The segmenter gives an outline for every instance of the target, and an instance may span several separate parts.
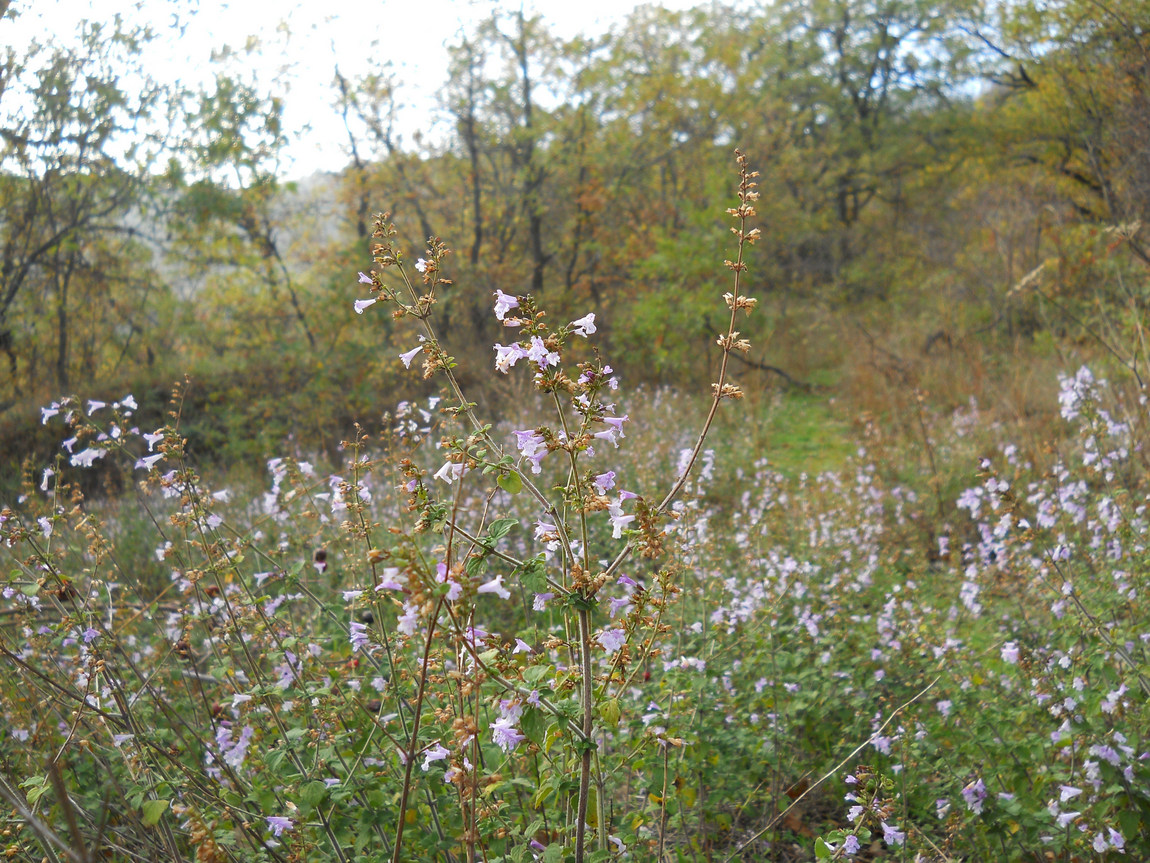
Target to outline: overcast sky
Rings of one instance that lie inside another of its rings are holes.
[[[106,20],[118,13],[128,20],[148,23],[162,36],[148,48],[146,58],[153,75],[161,79],[203,83],[210,79],[210,53],[226,45],[241,47],[250,35],[259,38],[261,48],[252,63],[259,80],[288,90],[284,117],[290,131],[307,129],[290,148],[287,175],[300,178],[319,170],[338,170],[346,162],[342,124],[331,106],[333,70],[336,62],[347,77],[362,75],[390,59],[403,84],[401,126],[408,139],[416,127],[427,127],[437,92],[445,78],[447,59],[445,44],[496,8],[540,13],[554,33],[567,39],[579,33],[601,33],[618,23],[638,4],[637,0],[454,0],[301,0],[267,4],[244,0],[13,0],[21,15],[7,32],[15,43],[49,35],[67,39],[83,18]],[[679,10],[697,5],[700,0],[663,0],[658,5]],[[173,15],[186,26],[182,39],[172,34]]]

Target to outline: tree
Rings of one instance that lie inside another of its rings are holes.
[[[75,309],[84,308],[89,334],[83,357],[84,371],[92,374],[103,359],[122,360],[143,327],[141,297],[157,289],[145,230],[149,173],[159,151],[159,143],[148,127],[163,108],[166,94],[139,67],[139,48],[151,35],[144,29],[126,27],[118,16],[110,23],[82,22],[75,47],[34,42],[22,57],[9,45],[0,67],[0,349],[7,358],[8,394],[18,396],[44,377],[41,367],[49,361],[40,348],[54,340],[53,377],[57,387],[67,387],[74,360]],[[49,315],[54,322],[52,337],[45,326]]]

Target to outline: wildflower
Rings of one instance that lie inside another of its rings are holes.
[[[526,737],[515,727],[514,720],[506,715],[493,722],[491,728],[493,740],[505,753],[515,749]]]
[[[535,431],[529,430],[516,430],[512,432],[517,437],[517,447],[522,455],[531,462],[533,474],[538,474],[542,471],[540,463],[543,457],[547,455],[546,442],[542,435]]]
[[[849,856],[856,854],[860,849],[860,842],[856,835],[850,834],[843,840],[842,849],[845,854]]]
[[[465,473],[465,465],[447,462],[434,474],[434,478],[438,479],[450,485]]]
[[[360,284],[373,284],[372,278],[368,275],[362,272],[358,272],[358,280]]]
[[[83,639],[86,644],[90,644],[100,637],[100,632],[90,626],[83,634]]]
[[[560,355],[553,351],[548,350],[543,340],[538,336],[533,336],[531,340],[531,346],[526,352],[526,357],[535,362],[543,369],[552,366],[557,366],[560,362]]]
[[[1060,802],[1064,803],[1082,794],[1082,789],[1066,785],[1060,785]]]
[[[431,763],[445,759],[450,755],[450,752],[437,741],[434,746],[430,747],[424,751],[424,761],[422,767],[423,772],[427,772]]]
[[[70,462],[73,466],[84,467],[91,467],[95,460],[101,458],[106,454],[104,450],[89,447],[84,450],[72,456]]]
[[[354,304],[355,314],[362,315],[366,309],[377,302],[379,298],[372,298],[368,299],[355,300]]]
[[[157,462],[164,458],[164,453],[159,453],[153,455],[142,457],[135,464],[135,469],[151,470]]]
[[[294,823],[290,818],[279,816],[268,816],[266,819],[268,829],[277,837],[281,836],[285,831],[290,831],[294,829]]]
[[[353,621],[350,624],[350,635],[349,640],[351,644],[353,652],[358,652],[361,648],[366,650],[369,646],[370,642],[367,632],[368,626],[363,623]]]
[[[626,635],[624,631],[620,629],[610,629],[599,633],[596,637],[600,644],[606,649],[608,653],[612,654],[619,650],[626,641]]]
[[[51,407],[43,407],[40,409],[42,414],[42,425],[47,425],[48,420],[60,413],[60,405],[56,402],[52,402]]]
[[[595,316],[593,312],[571,323],[572,332],[585,338],[589,335],[595,333],[597,328],[594,323]]]
[[[532,648],[524,641],[516,636],[516,645],[512,652],[513,654],[524,653],[533,653]]]
[[[545,593],[535,594],[533,601],[533,611],[545,611],[547,601],[553,598],[555,594],[552,592],[547,592]]]
[[[497,371],[506,374],[511,367],[515,365],[518,360],[528,357],[528,351],[516,342],[508,346],[497,344],[492,347],[497,353],[495,365]]]
[[[113,405],[114,408],[126,408],[134,411],[138,409],[138,404],[131,393],[129,394],[120,401]]]
[[[417,355],[422,352],[424,346],[420,345],[415,348],[407,352],[399,354],[399,357],[406,368],[410,368],[412,362]]]
[[[506,313],[512,309],[519,307],[519,301],[515,296],[506,294],[497,289],[494,293],[496,300],[494,308],[496,318],[504,322]]]
[[[965,786],[962,791],[962,795],[970,812],[977,814],[981,814],[983,807],[983,802],[987,795],[987,793],[984,782],[979,778]]]
[[[1001,648],[1001,656],[1004,661],[1010,664],[1017,664],[1019,659],[1019,650],[1016,642],[1008,642]]]
[[[49,479],[57,473],[50,467],[46,467],[43,472],[42,476],[42,480],[40,484],[40,489],[46,492],[48,489]]]
[[[105,402],[94,400],[89,400],[87,408],[89,415],[90,415],[107,406]]]
[[[399,574],[399,569],[395,567],[388,567],[383,570],[381,582],[375,588],[376,592],[387,589],[394,590],[403,590],[403,586],[398,582],[397,577]]]
[[[611,504],[608,509],[610,516],[609,520],[613,529],[612,537],[616,539],[621,538],[621,532],[631,522],[635,519],[635,515],[625,515],[622,510],[620,501]]]
[[[1057,815],[1056,822],[1060,828],[1065,828],[1071,825],[1081,814],[1081,812],[1075,811],[1073,812],[1064,812]]]
[[[884,841],[890,846],[901,845],[905,842],[906,835],[904,831],[900,831],[896,828],[889,825],[885,822],[882,822],[883,836]]]
[[[42,534],[45,539],[51,538],[53,531],[53,526],[50,520],[46,517],[41,517],[36,520],[41,529]]]
[[[614,428],[620,437],[626,437],[622,430],[623,423],[629,421],[629,415],[624,414],[622,417],[604,416],[601,421],[610,427]]]
[[[501,574],[494,579],[480,586],[477,590],[478,594],[494,593],[503,599],[510,599],[511,595],[509,591],[503,587],[503,575]]]
[[[404,603],[404,613],[397,620],[397,630],[402,633],[407,635],[411,635],[415,633],[418,622],[418,607],[410,603]]]
[[[593,483],[600,493],[605,495],[607,491],[614,487],[616,474],[614,471],[608,471],[604,473],[597,475],[593,478]]]
[[[423,258],[419,258],[414,265],[416,270],[421,273],[426,273],[428,266],[428,262]]]

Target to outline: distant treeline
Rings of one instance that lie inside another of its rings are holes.
[[[0,400],[6,427],[22,428],[34,405],[63,392],[158,388],[190,372],[208,422],[251,428],[245,443],[291,439],[312,447],[402,396],[397,356],[415,338],[382,314],[355,316],[356,271],[369,268],[372,214],[390,210],[413,263],[434,235],[455,249],[442,311],[464,374],[486,379],[500,330],[490,311],[492,291],[543,294],[553,314],[597,314],[609,359],[630,381],[677,382],[689,360],[715,340],[710,293],[732,241],[722,212],[732,199],[731,150],[738,145],[761,171],[761,229],[750,286],[767,313],[747,325],[758,348],[743,370],[783,383],[835,380],[864,356],[912,379],[914,362],[977,340],[991,346],[1092,333],[1124,357],[1119,330],[1140,319],[1150,244],[1150,6],[1143,0],[980,3],[975,0],[795,0],[674,12],[642,6],[609,35],[564,41],[542,19],[497,13],[456,44],[441,100],[454,125],[443,146],[414,150],[395,133],[402,85],[387,66],[356,80],[333,71],[332,93],[346,124],[349,162],[340,173],[292,185],[276,173],[286,144],[282,94],[257,89],[235,65],[223,65],[210,91],[181,91],[155,82],[139,59],[142,34],[126,23],[85,24],[77,48],[47,44],[9,49],[0,68]]]

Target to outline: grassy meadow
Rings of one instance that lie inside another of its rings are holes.
[[[228,465],[196,458],[182,429],[197,421],[180,385],[162,407],[125,392],[105,402],[73,397],[46,403],[36,418],[55,455],[29,459],[0,516],[6,558],[0,605],[0,803],[4,854],[14,860],[363,861],[1035,861],[1139,860],[1150,857],[1150,616],[1147,612],[1147,409],[1134,373],[1101,350],[1064,353],[1030,348],[1024,362],[953,356],[917,382],[900,373],[894,346],[858,353],[833,382],[790,387],[739,364],[741,323],[757,311],[741,280],[754,259],[755,176],[740,162],[734,248],[712,297],[711,387],[628,386],[595,347],[601,316],[545,316],[544,298],[494,292],[488,312],[502,323],[502,340],[478,370],[457,362],[434,305],[448,266],[444,247],[404,250],[387,220],[376,221],[372,262],[339,307],[365,329],[393,313],[405,374],[438,384],[438,395],[379,403],[373,422],[327,430],[343,440],[325,451],[271,450]],[[516,394],[486,414],[463,383],[495,374]]]

